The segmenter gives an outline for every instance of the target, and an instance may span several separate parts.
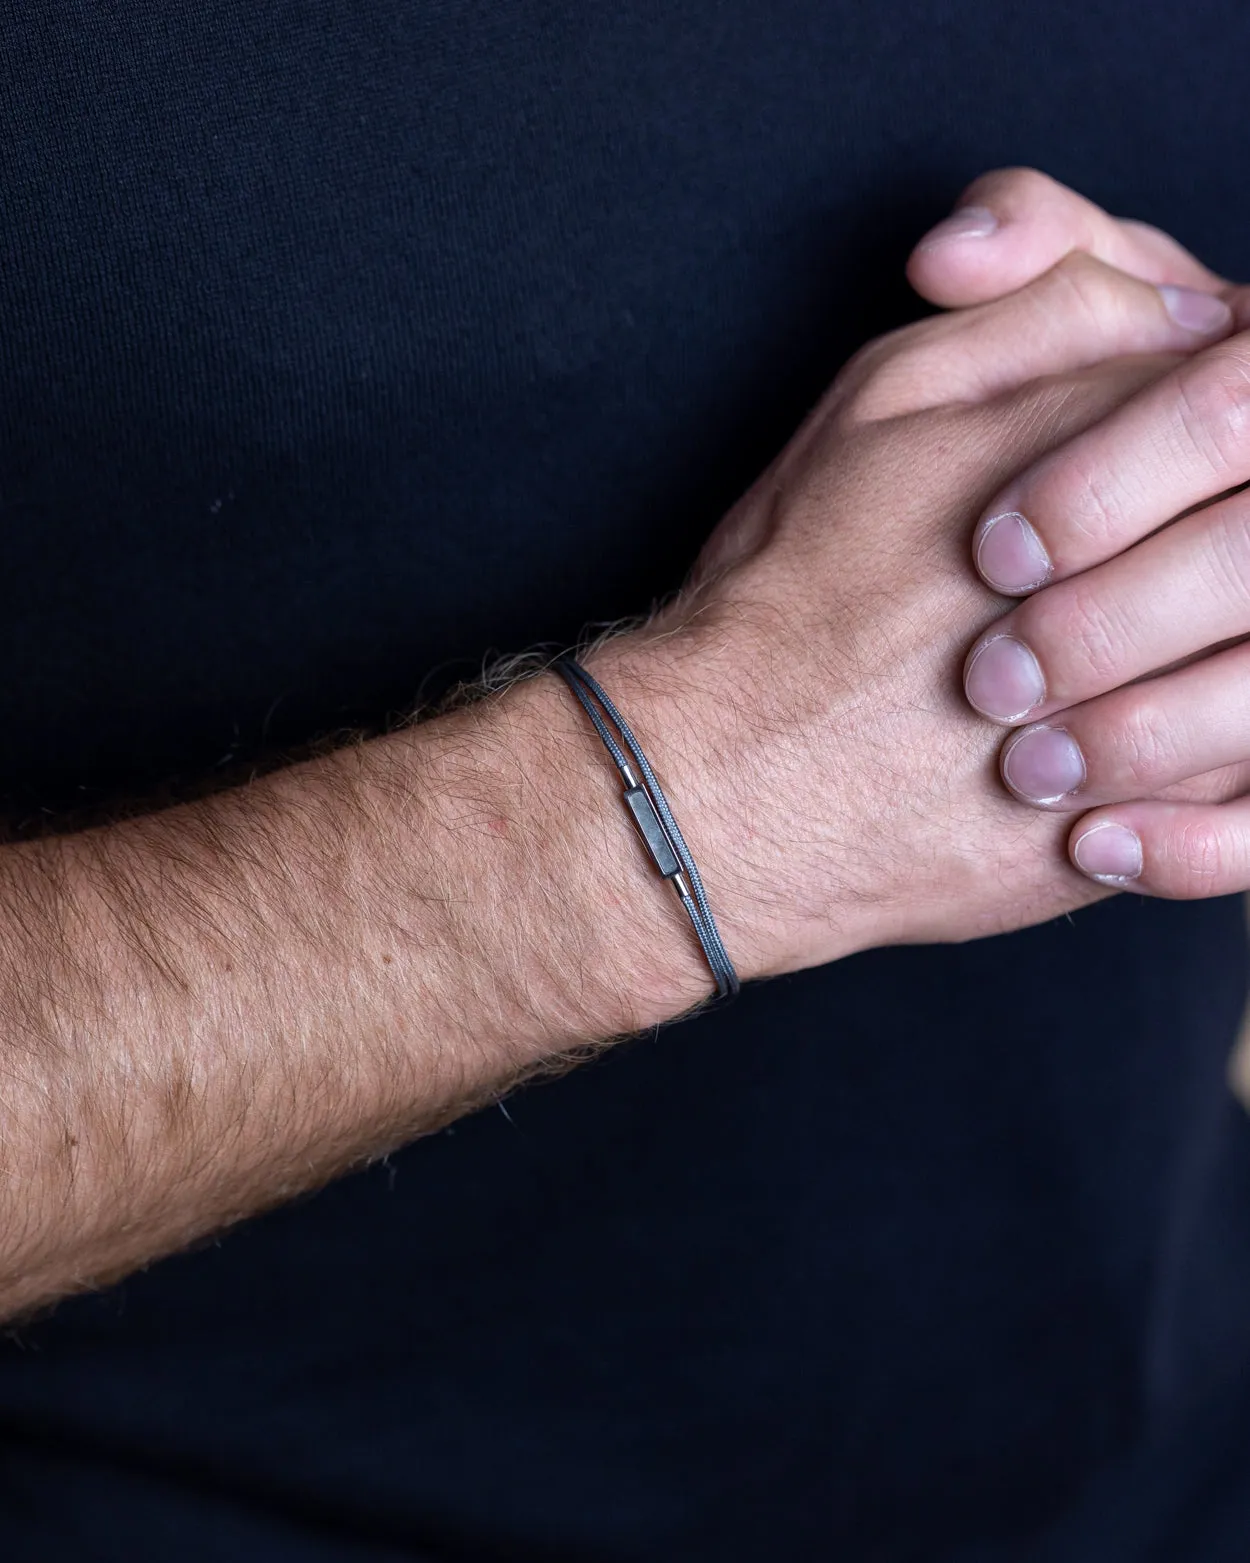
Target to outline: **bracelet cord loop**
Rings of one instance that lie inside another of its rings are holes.
[[[586,711],[625,783],[624,801],[644,843],[662,876],[671,881],[688,915],[716,983],[716,998],[724,999],[736,996],[740,989],[739,979],[718,932],[700,875],[664,793],[632,731],[600,684],[570,654],[558,657],[550,666],[563,678]],[[616,729],[620,742],[608,726],[609,721]]]

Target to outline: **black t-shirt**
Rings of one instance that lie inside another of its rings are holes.
[[[900,275],[908,246],[986,166],[1037,163],[1114,209],[1161,223],[1230,275],[1250,272],[1244,73],[1250,26],[1243,0],[1202,0],[1156,13],[1131,0],[1056,0],[1032,7],[894,0],[508,0],[8,0],[0,18],[0,684],[4,805],[19,821],[214,771],[347,724],[382,722],[503,650],[572,638],[583,624],[637,610],[678,582],[702,539],[861,340],[915,312]],[[737,1005],[629,1045],[98,1297],[72,1301],[0,1346],[0,1555],[9,1563],[128,1559],[617,1563],[1245,1557],[1250,1524],[1243,1473],[1250,1346],[1250,1136],[1224,1082],[1246,968],[1240,907],[1119,900],[1036,930],[960,948],[882,950],[747,991]]]

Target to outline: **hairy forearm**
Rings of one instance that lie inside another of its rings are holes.
[[[614,774],[581,712],[556,679],[543,676],[448,716],[275,774],[203,802],[73,836],[4,849],[0,865],[0,1316],[110,1278],[390,1149],[581,1046],[621,1036],[684,1011],[711,985],[674,898],[650,872],[616,802]]]

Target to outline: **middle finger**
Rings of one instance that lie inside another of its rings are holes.
[[[1250,332],[1240,332],[1180,364],[1170,375],[1137,395],[1102,423],[1044,457],[1002,489],[983,513],[974,533],[973,550],[977,569],[990,586],[1007,595],[1022,594],[1087,569],[1116,555],[1180,513],[1250,481]],[[1240,289],[1229,298],[1243,325],[1250,310],[1250,290]]]

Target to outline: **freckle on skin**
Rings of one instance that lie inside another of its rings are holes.
[[[388,965],[392,963],[393,957],[389,954],[383,954],[381,958],[383,963]]]

